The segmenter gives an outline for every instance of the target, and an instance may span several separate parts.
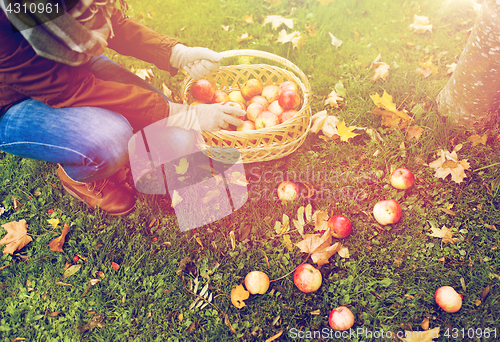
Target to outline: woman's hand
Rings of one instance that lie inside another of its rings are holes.
[[[193,79],[197,80],[206,77],[212,72],[217,70],[220,65],[219,63],[222,58],[220,54],[207,48],[199,47],[187,47],[181,44],[178,44],[173,47],[170,59],[170,63],[174,68],[186,70]]]
[[[173,126],[201,131],[215,131],[228,128],[230,124],[237,126],[242,125],[243,121],[233,115],[242,117],[246,114],[244,110],[230,106],[218,104],[210,104],[186,105],[173,103],[169,103],[170,107],[170,111],[167,123],[167,126]]]

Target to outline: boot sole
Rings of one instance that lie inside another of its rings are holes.
[[[93,210],[89,205],[74,192],[63,184],[62,185],[63,187],[68,194],[74,198],[79,200],[85,203],[87,206]],[[113,216],[123,216],[128,214],[132,212],[135,208],[135,206],[134,206],[129,209],[123,212],[117,213],[112,213],[106,212],[108,215]]]

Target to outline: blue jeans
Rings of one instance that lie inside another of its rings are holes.
[[[82,182],[90,182],[106,178],[117,172],[128,161],[128,143],[134,132],[129,123],[122,115],[102,108],[90,107],[52,108],[37,100],[27,99],[15,105],[0,117],[0,150],[23,157],[47,161],[61,164],[71,179]],[[162,94],[167,104],[170,100],[152,85],[106,57],[102,55],[94,58],[81,67],[86,69],[100,79],[135,85]],[[164,146],[180,156],[187,154],[192,148],[193,132],[174,127],[165,128]]]

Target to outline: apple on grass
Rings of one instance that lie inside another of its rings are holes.
[[[283,111],[281,115],[279,115],[280,124],[286,121],[294,116],[297,112],[297,111],[293,109],[290,109]]]
[[[405,168],[396,168],[392,173],[390,177],[390,182],[393,187],[397,189],[405,190],[410,188],[413,186],[415,178],[413,173],[409,170]]]
[[[295,82],[289,81],[284,81],[286,82],[282,82],[279,86],[279,94],[283,93],[283,92],[288,90],[292,90],[298,93],[298,86]]]
[[[376,203],[373,209],[373,214],[377,222],[382,225],[386,225],[398,222],[400,220],[402,212],[400,205],[393,199],[383,200]]]
[[[253,97],[261,94],[263,87],[262,82],[257,79],[251,79],[246,82],[246,83],[241,89],[241,93],[243,97],[245,100],[249,100]]]
[[[350,309],[344,306],[340,306],[332,310],[330,314],[328,319],[330,327],[335,330],[342,331],[349,330],[353,326],[355,318],[353,314]]]
[[[256,118],[255,123],[256,129],[266,128],[267,127],[271,127],[279,124],[279,119],[277,115],[273,113],[268,111],[264,111]]]
[[[216,89],[214,85],[209,81],[205,79],[199,79],[193,86],[191,90],[192,95],[195,100],[204,103],[210,103],[212,99],[214,96]]]
[[[278,198],[282,201],[293,201],[297,198],[299,193],[299,189],[297,185],[294,182],[290,181],[283,181],[278,185],[277,192]]]
[[[294,283],[301,292],[308,293],[313,292],[319,289],[322,283],[322,276],[320,271],[309,264],[305,263],[296,268],[294,275]]]
[[[255,122],[258,116],[263,113],[265,109],[264,106],[258,103],[253,103],[249,105],[246,110],[248,119]]]
[[[345,238],[351,234],[352,230],[352,225],[349,219],[346,217],[342,215],[333,215],[328,221],[328,227],[330,230],[332,236],[338,238]]]
[[[269,277],[264,272],[258,271],[252,271],[245,276],[244,283],[246,288],[249,293],[254,294],[264,294],[268,290],[270,283]]]
[[[267,99],[268,103],[272,103],[273,101],[278,100],[279,94],[279,87],[276,85],[268,85],[263,88],[262,93],[261,95]]]
[[[439,307],[445,311],[445,312],[452,313],[459,311],[462,305],[462,300],[463,296],[457,293],[453,287],[449,286],[442,286],[437,289],[435,293],[435,300]]]
[[[298,93],[292,90],[286,90],[288,91],[284,91],[281,95],[279,95],[278,101],[280,106],[284,109],[297,109],[300,105],[300,101],[301,101],[300,97]]]

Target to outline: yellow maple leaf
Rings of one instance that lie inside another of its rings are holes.
[[[286,43],[291,42],[293,47],[293,48],[297,48],[299,51],[305,42],[304,38],[299,31],[295,31],[289,34],[286,33],[286,30],[283,29],[279,34],[277,41],[282,43]]]
[[[341,121],[343,122],[337,124],[337,129],[339,137],[340,135],[341,141],[347,142],[349,139],[354,137],[360,134],[355,133],[351,132],[358,127],[354,126],[345,127],[345,120]]]
[[[273,29],[276,29],[283,24],[290,28],[291,29],[293,29],[294,24],[294,20],[292,19],[288,19],[278,15],[269,15],[264,18],[264,21],[263,26],[264,26],[269,23],[271,23]]]
[[[444,225],[441,229],[433,227],[431,227],[432,234],[431,232],[430,236],[434,237],[441,238],[444,243],[455,243],[459,241],[459,239],[457,238],[453,238],[453,231],[445,226]]]
[[[13,254],[17,250],[21,249],[33,240],[31,237],[27,235],[27,223],[23,218],[22,220],[9,222],[1,226],[1,227],[7,231],[7,234],[0,241],[0,245],[6,245],[3,251],[3,254]]]
[[[334,89],[328,96],[326,100],[325,101],[325,105],[329,105],[336,108],[340,107],[338,102],[344,101],[344,99],[338,95],[336,91]]]
[[[380,108],[385,109],[391,112],[392,112],[404,120],[411,120],[411,117],[403,111],[399,111],[396,106],[392,99],[392,96],[389,94],[384,90],[383,96],[381,98],[378,94],[372,95],[370,95],[371,98],[375,105]]]
[[[250,24],[253,23],[253,14],[249,15],[245,15],[242,19],[246,22]]]
[[[240,309],[247,305],[244,302],[244,300],[248,299],[250,294],[249,292],[244,289],[243,285],[239,284],[241,285],[239,285],[232,289],[231,294],[231,301],[234,306]]]
[[[54,228],[56,228],[60,221],[58,220],[60,219],[47,219],[48,223]]]
[[[395,128],[398,127],[399,123],[400,123],[402,119],[392,112],[384,109],[376,108],[373,111],[374,114],[381,117],[382,118],[381,125],[387,127],[391,128]]]
[[[435,329],[424,331],[405,331],[405,337],[400,339],[406,342],[431,342],[435,339],[439,337],[439,333],[440,327],[433,328]]]
[[[477,144],[481,144],[486,145],[486,144],[488,137],[487,133],[486,132],[483,136],[479,135],[474,135],[470,136],[467,140],[468,142],[472,142],[472,145],[473,147],[479,145]]]

